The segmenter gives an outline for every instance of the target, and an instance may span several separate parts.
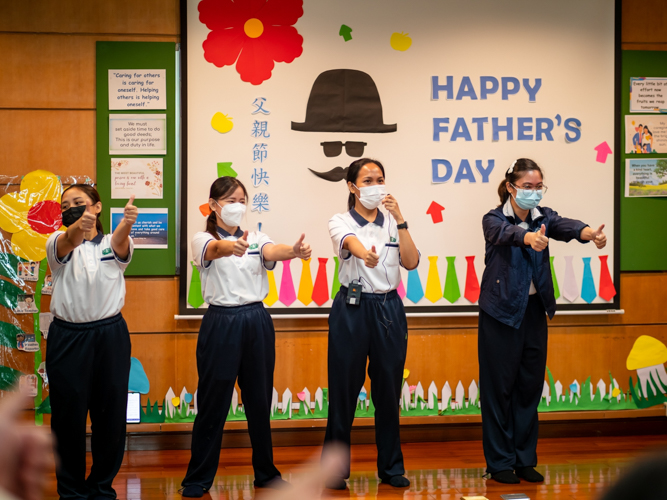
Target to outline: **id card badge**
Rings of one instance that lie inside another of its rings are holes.
[[[346,304],[358,306],[360,304],[362,289],[361,283],[357,280],[353,280],[348,287],[348,292],[346,298]]]

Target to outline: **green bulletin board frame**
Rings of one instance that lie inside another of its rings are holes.
[[[135,249],[132,260],[125,273],[126,276],[150,275],[175,275],[177,271],[177,207],[177,156],[178,152],[177,135],[177,56],[178,44],[171,42],[96,42],[96,99],[97,189],[101,197],[103,207],[102,220],[106,231],[111,231],[110,208],[114,207],[123,208],[128,200],[118,199],[111,199],[111,157],[144,158],[156,157],[163,158],[163,199],[137,199],[134,204],[139,208],[168,208],[168,249]],[[109,155],[109,122],[108,69],[166,69],[167,110],[112,110],[112,114],[167,114],[167,155]]]
[[[667,270],[667,210],[667,198],[625,198],[625,169],[626,159],[638,158],[645,159],[667,157],[667,154],[625,154],[625,116],[629,114],[630,77],[667,77],[667,51],[639,51],[623,50],[622,54],[621,115],[621,157],[620,168],[621,182],[620,197],[621,271],[662,271]]]

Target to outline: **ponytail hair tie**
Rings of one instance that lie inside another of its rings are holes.
[[[518,160],[515,160],[508,169],[506,175],[512,174],[517,161]]]

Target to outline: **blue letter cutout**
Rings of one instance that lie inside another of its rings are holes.
[[[476,182],[473,172],[469,163],[467,159],[462,159],[454,182],[459,183],[464,179],[465,179],[472,183]]]
[[[447,160],[441,159],[432,159],[432,183],[443,183],[449,180],[451,176],[453,171],[451,163]],[[439,165],[445,166],[446,170],[445,174],[442,176],[439,175]]]
[[[493,170],[495,165],[495,160],[493,159],[488,160],[488,165],[485,170],[483,166],[482,160],[476,160],[476,167],[482,176],[482,183],[488,183],[490,175]]]

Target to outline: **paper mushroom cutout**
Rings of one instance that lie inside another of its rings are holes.
[[[664,387],[667,387],[667,375],[664,364],[667,360],[667,347],[660,341],[650,336],[642,335],[636,340],[626,361],[626,366],[628,370],[636,370],[640,385],[641,391],[644,397],[648,397],[647,386],[651,387],[654,396],[657,395],[660,388],[659,383],[661,382]],[[659,386],[655,387],[654,382]]]

